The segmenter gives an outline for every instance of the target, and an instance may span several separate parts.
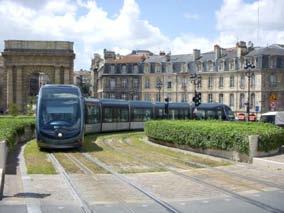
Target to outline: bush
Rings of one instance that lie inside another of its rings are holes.
[[[10,104],[8,109],[10,110],[8,111],[10,115],[15,116],[17,116],[19,114],[19,110],[17,104],[11,103],[13,104]]]
[[[7,141],[9,148],[13,147],[15,144],[16,135],[17,136],[23,134],[24,132],[25,127],[28,126],[32,127],[34,130],[35,124],[35,120],[33,117],[23,116],[14,117],[8,116],[1,116],[0,119],[0,141],[5,140]]]
[[[238,122],[210,121],[198,121],[194,120],[186,121],[177,121],[161,120],[159,121],[149,121],[145,123],[145,132],[148,137],[161,141],[182,145],[187,145],[192,148],[213,149],[218,149],[230,151],[236,151],[248,154],[249,150],[248,135],[259,135],[258,151],[269,151],[278,148],[284,144],[284,130],[271,124],[259,123]]]

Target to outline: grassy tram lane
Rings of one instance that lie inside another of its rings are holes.
[[[27,173],[30,174],[56,174],[55,168],[54,168],[52,164],[49,160],[47,155],[48,154],[39,150],[35,140],[32,140],[27,143],[25,147],[24,153],[25,163],[26,161]]]
[[[142,132],[132,132],[130,133],[125,133],[103,134],[96,136],[90,135],[86,137],[86,147],[96,146],[98,151],[92,154],[100,160],[111,166],[119,172],[124,173],[151,172],[167,171],[167,165],[178,169],[185,170],[200,167],[193,163],[204,164],[208,166],[221,166],[228,165],[228,162],[217,161],[207,158],[199,157],[163,148],[164,147],[157,147],[145,142],[146,138],[145,134]],[[148,167],[148,170],[140,171],[135,167],[136,164],[140,165],[140,169]],[[132,164],[125,162],[125,160],[129,160]],[[88,149],[84,150],[88,152]]]

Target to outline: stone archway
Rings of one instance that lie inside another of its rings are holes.
[[[30,41],[8,40],[5,43],[5,48],[2,54],[4,61],[4,77],[3,102],[4,109],[7,109],[10,104],[16,104],[21,111],[25,111],[29,96],[36,96],[41,85],[46,83],[67,84],[73,84],[73,68],[75,55],[73,51],[73,42],[57,41]]]

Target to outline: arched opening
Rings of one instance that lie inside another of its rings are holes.
[[[39,91],[40,87],[46,84],[50,83],[49,76],[47,74],[38,72],[40,73],[34,73],[30,76],[29,83],[29,96],[33,96],[32,97],[37,95]]]

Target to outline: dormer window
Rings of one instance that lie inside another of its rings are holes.
[[[230,70],[234,70],[235,66],[235,64],[234,60],[231,60],[229,63],[229,68]]]
[[[198,73],[199,72],[203,71],[202,70],[202,66],[201,62],[197,62],[196,65]]]
[[[212,61],[208,61],[208,69],[209,71],[213,71],[213,62]]]
[[[171,63],[167,63],[166,66],[166,71],[167,73],[171,73],[172,71],[172,64]]]
[[[161,64],[157,63],[159,64],[156,64],[156,71],[155,69],[156,73],[160,73],[161,71]]]
[[[111,73],[114,73],[115,71],[115,65],[111,65]]]
[[[139,65],[135,64],[133,69],[134,71],[134,73],[138,73],[138,66]]]
[[[124,74],[126,73],[126,65],[122,65],[122,70],[121,68],[122,74]]]
[[[224,61],[220,61],[219,63],[218,70],[220,71],[224,70]]]
[[[271,56],[270,59],[270,68],[276,68],[276,63],[277,65],[276,61],[277,63],[276,57]]]
[[[150,71],[150,67],[148,63],[145,63],[144,66],[144,73],[149,73]]]

